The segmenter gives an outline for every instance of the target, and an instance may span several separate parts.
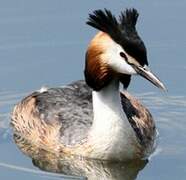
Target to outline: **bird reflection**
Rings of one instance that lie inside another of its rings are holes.
[[[36,144],[32,144],[20,136],[14,134],[14,139],[16,144],[23,153],[32,158],[32,162],[34,166],[38,167],[40,169],[48,172],[59,173],[66,175],[72,176],[79,176],[89,180],[133,180],[137,178],[139,171],[143,169],[148,162],[147,160],[138,160],[127,162],[112,162],[97,160],[83,159],[85,158],[63,155],[65,154],[59,153],[59,154],[47,151],[41,148]]]

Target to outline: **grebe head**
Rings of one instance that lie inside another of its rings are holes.
[[[131,75],[138,74],[142,76],[150,81],[155,85],[160,88],[165,90],[165,87],[161,81],[150,71],[148,67],[147,54],[145,46],[143,42],[139,36],[136,29],[136,23],[139,15],[136,9],[128,9],[120,14],[118,21],[115,17],[109,10],[105,9],[106,10],[97,10],[90,14],[87,24],[101,31],[94,37],[90,43],[86,53],[85,75],[85,79],[88,85],[94,90],[98,91],[108,84],[112,79],[117,77],[123,84],[126,89],[130,82]]]

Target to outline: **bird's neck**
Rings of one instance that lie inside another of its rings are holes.
[[[118,159],[127,154],[127,156],[131,156],[134,148],[132,144],[134,144],[135,140],[135,135],[127,118],[122,108],[120,93],[119,88],[119,81],[114,79],[111,83],[98,92],[93,91],[93,110],[94,116],[93,123],[91,129],[89,133],[89,139],[88,141],[92,148],[93,148],[92,153],[92,157],[103,158],[107,159],[112,158]],[[107,151],[107,155],[103,154]]]
[[[121,101],[119,89],[119,82],[118,80],[114,80],[110,82],[111,83],[99,91],[93,91],[93,106],[94,120],[93,125],[101,122],[98,121],[101,121],[107,123],[107,120],[109,116],[111,113],[115,113],[117,116],[121,116],[121,109],[122,109],[121,105]]]
[[[99,91],[93,91],[93,111],[94,117],[93,121],[92,130],[93,132],[98,134],[102,134],[102,132],[109,131],[115,127],[121,127],[130,125],[122,108],[120,93],[119,88],[119,80],[115,79],[110,82],[111,83]]]

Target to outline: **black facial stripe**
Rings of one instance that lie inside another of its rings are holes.
[[[120,43],[122,43],[123,50],[124,48],[126,52],[131,56],[137,60],[141,66],[148,65],[147,56],[146,49],[144,43],[139,39],[135,40],[135,41],[133,40],[132,42],[132,40],[127,42],[126,40],[122,40],[124,41]]]
[[[124,52],[120,52],[120,56],[123,58],[127,61],[128,61],[128,59],[125,53]]]
[[[134,65],[133,64],[129,62],[127,57],[125,53],[124,52],[120,52],[120,56],[130,65]]]

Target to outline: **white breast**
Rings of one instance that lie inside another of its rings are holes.
[[[119,91],[119,82],[115,80],[109,85],[98,92],[93,91],[93,106],[94,116],[93,125],[89,135],[89,142],[93,148],[93,152],[91,153],[91,157],[95,158],[106,159],[124,159],[123,156],[126,156],[126,160],[132,158],[135,153],[136,149],[137,142],[135,134],[122,108],[120,96]]]

